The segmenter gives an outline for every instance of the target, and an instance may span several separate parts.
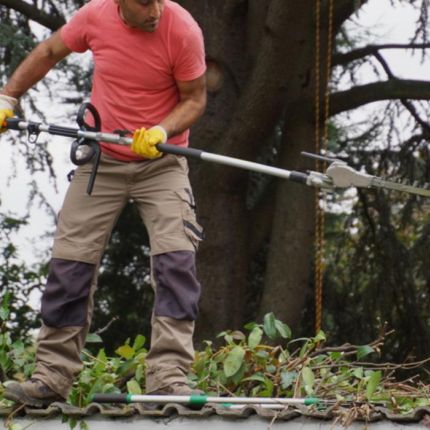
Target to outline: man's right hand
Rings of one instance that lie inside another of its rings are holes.
[[[14,110],[18,102],[18,100],[12,97],[1,94],[0,95],[0,133],[1,133],[7,130],[5,122],[7,118],[10,118],[14,116]]]

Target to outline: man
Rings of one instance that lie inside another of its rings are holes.
[[[0,126],[12,115],[19,98],[57,63],[72,52],[93,51],[94,71],[91,101],[100,113],[103,131],[134,130],[132,147],[102,143],[102,156],[92,196],[85,193],[91,166],[85,164],[77,169],[65,198],[55,236],[46,289],[42,297],[42,325],[37,342],[36,367],[30,381],[9,384],[5,393],[6,398],[29,405],[40,407],[66,399],[74,379],[82,367],[80,356],[91,318],[97,268],[112,229],[126,202],[131,198],[135,201],[150,238],[153,283],[156,291],[152,322],[151,347],[147,357],[146,392],[153,394],[191,394],[186,377],[194,356],[192,340],[200,290],[195,271],[195,252],[203,233],[196,220],[186,160],[182,157],[161,154],[154,145],[166,142],[183,146],[188,145],[188,129],[202,114],[206,105],[204,48],[201,31],[189,13],[171,0],[92,0],[79,10],[65,26],[34,49],[18,68],[0,94]]]

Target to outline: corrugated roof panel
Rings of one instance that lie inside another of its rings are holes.
[[[91,429],[98,429],[98,423],[104,422],[105,428],[109,428],[111,422],[114,429],[121,420],[121,425],[127,423],[132,426],[126,428],[146,428],[149,422],[169,422],[169,430],[176,430],[175,426],[170,425],[179,419],[185,419],[197,425],[201,429],[204,420],[205,430],[216,429],[220,422],[224,423],[225,427],[218,427],[225,429],[233,427],[238,430],[238,423],[246,423],[248,430],[252,424],[253,428],[275,428],[272,424],[281,423],[294,425],[287,428],[296,429],[327,428],[332,428],[334,422],[341,423],[351,420],[351,409],[337,406],[318,411],[314,408],[291,406],[279,410],[267,409],[256,406],[248,406],[241,409],[230,409],[217,405],[207,405],[200,409],[191,409],[183,405],[175,404],[167,404],[159,409],[152,409],[143,404],[136,404],[121,406],[93,403],[85,408],[80,408],[64,403],[54,403],[46,409],[23,408],[18,414],[14,421],[23,423],[27,421],[35,423],[31,426],[32,430],[39,429],[33,425],[42,423],[44,430],[55,427],[44,426],[49,422],[57,423],[57,429],[63,415],[91,422]],[[383,407],[375,407],[362,414],[360,418],[360,430],[363,430],[363,422],[371,422],[374,429],[374,423],[382,423],[378,428],[394,429],[407,428],[430,428],[430,407],[419,408],[406,415],[394,414]],[[2,408],[0,415],[5,419],[12,413],[12,408]],[[207,427],[208,423],[215,420],[214,427]],[[354,429],[355,424],[349,428]]]

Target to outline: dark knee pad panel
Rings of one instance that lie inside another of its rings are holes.
[[[42,297],[42,303],[41,312],[44,323],[48,326],[57,328],[71,326],[85,326],[87,318],[87,305],[96,265],[82,262],[53,258],[50,263],[48,278],[46,287]]]
[[[156,283],[156,288],[154,312],[155,316],[165,316],[180,320],[186,320],[193,321],[197,318],[198,312],[198,304],[201,288],[199,283],[196,278],[195,261],[195,253],[191,251],[177,251],[153,256],[153,273]]]

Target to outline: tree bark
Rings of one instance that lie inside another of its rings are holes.
[[[299,326],[306,299],[311,292],[311,285],[315,220],[315,195],[313,189],[285,181],[277,181],[275,208],[273,212],[272,226],[264,287],[258,314],[259,321],[268,312],[274,312],[277,317],[286,322],[296,331]],[[298,170],[315,169],[299,155],[303,151],[315,152],[315,77],[316,73],[315,54],[315,37],[314,4],[304,2],[296,5],[294,19],[290,19],[289,29],[291,33],[288,45],[284,47],[286,57],[290,59],[288,72],[286,78],[289,83],[289,90],[286,98],[283,136],[279,160],[280,167],[290,170]],[[327,37],[327,28],[323,26],[321,30],[321,71],[320,106],[322,110],[325,90],[327,44],[323,42]]]
[[[258,315],[260,321],[267,312],[274,312],[277,318],[289,324],[295,334],[298,331],[306,300],[312,292],[311,285],[315,220],[315,191],[299,184],[279,180],[277,184],[276,198],[269,251],[268,256],[264,289]],[[286,147],[281,156],[282,165],[294,170],[304,170],[304,161],[300,156],[300,151],[314,152],[314,122],[302,118],[298,118],[289,111],[292,124],[285,127],[283,143]]]

